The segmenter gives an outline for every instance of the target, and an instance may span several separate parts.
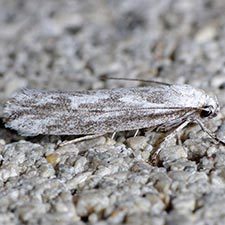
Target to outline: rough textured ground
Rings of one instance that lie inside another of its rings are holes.
[[[100,81],[100,76],[104,75],[131,78],[153,79],[173,83],[188,83],[217,95],[222,109],[217,117],[205,123],[209,129],[216,132],[219,137],[223,138],[225,134],[225,111],[223,107],[225,103],[225,55],[225,2],[221,0],[191,0],[187,1],[171,0],[87,0],[83,1],[27,0],[0,0],[0,115],[4,103],[13,92],[23,87],[54,90],[81,90],[130,86],[137,86],[141,83],[118,81]],[[56,149],[56,142],[64,137],[39,137],[26,139],[7,129],[1,122],[0,135],[0,224],[99,224],[154,224],[158,225],[195,224],[224,224],[225,214],[225,150],[223,146],[217,145],[198,127],[190,126],[182,131],[180,145],[174,137],[160,153],[161,165],[153,166],[149,161],[152,144],[160,135],[150,132],[144,132],[139,136],[134,138],[132,133],[119,133],[115,140],[104,137]]]

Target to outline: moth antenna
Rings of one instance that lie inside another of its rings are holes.
[[[99,78],[104,81],[107,80],[122,80],[133,81],[137,81],[149,83],[162,85],[171,86],[171,84],[164,82],[157,81],[151,80],[139,79],[133,78],[129,78],[113,77],[109,77],[105,75],[103,75]]]

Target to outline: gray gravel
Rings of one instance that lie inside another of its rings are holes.
[[[83,1],[25,0],[0,0],[0,116],[6,100],[16,91],[22,88],[29,88],[55,90],[79,90],[139,86],[141,82],[101,81],[100,76],[105,75],[130,78],[152,79],[177,84],[189,83],[217,96],[222,107],[221,111],[217,117],[205,122],[208,128],[217,133],[223,139],[225,132],[225,97],[225,0],[190,0],[186,1],[172,0],[87,0]],[[114,140],[107,136],[56,149],[56,143],[66,137],[43,136],[31,138],[20,137],[17,133],[6,129],[1,122],[0,136],[0,224],[52,224],[73,225],[94,224],[98,225],[111,224],[146,224],[163,225],[194,224],[199,225],[224,224],[225,214],[225,150],[223,146],[217,145],[197,126],[189,126],[181,132],[179,144],[175,136],[159,154],[160,164],[154,167],[149,160],[152,145],[162,134],[149,131],[142,132],[135,138],[132,132],[120,132]]]

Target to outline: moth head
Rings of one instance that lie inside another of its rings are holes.
[[[201,117],[207,117],[211,118],[217,116],[218,113],[220,109],[217,98],[215,97],[207,96],[205,105],[202,108],[200,114]]]

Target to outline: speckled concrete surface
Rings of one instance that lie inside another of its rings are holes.
[[[109,81],[101,81],[100,76],[107,75],[130,78],[153,79],[166,82],[182,84],[186,83],[202,88],[209,93],[217,95],[221,106],[221,111],[217,117],[205,122],[206,126],[223,139],[225,135],[225,97],[225,2],[221,0],[191,0],[187,1],[171,0],[87,0],[83,1],[27,0],[0,0],[0,116],[5,102],[13,92],[25,87],[29,88],[55,90],[81,90],[142,85],[137,82]],[[106,136],[56,149],[56,143],[69,137],[44,136],[29,138],[20,137],[17,133],[6,129],[1,121],[0,135],[0,224],[95,224],[99,225],[110,224],[152,224],[156,225],[197,224],[224,224],[225,214],[225,150],[223,146],[217,145],[197,126],[189,126],[180,133],[180,144],[176,138],[172,139],[159,155],[161,162],[159,166],[153,166],[149,161],[152,145],[162,134],[148,131],[142,132],[135,138],[132,132],[120,132],[114,140]]]

